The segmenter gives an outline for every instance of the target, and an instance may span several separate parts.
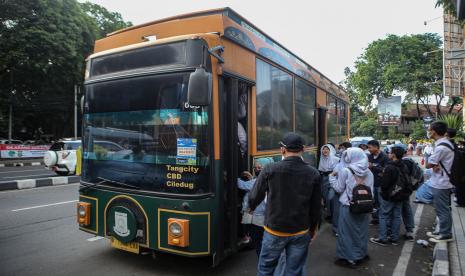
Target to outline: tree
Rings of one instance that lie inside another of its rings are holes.
[[[348,86],[352,87],[357,103],[366,109],[370,107],[373,99],[377,99],[390,96],[396,91],[403,91],[407,93],[406,100],[415,102],[417,106],[417,114],[419,115],[419,104],[424,104],[432,115],[433,115],[428,105],[428,96],[435,95],[439,106],[443,98],[438,80],[442,80],[442,52],[440,48],[442,44],[440,37],[436,34],[425,33],[427,34],[408,35],[404,36],[388,35],[386,38],[377,40],[369,44],[365,51],[356,61],[354,71],[350,71],[346,73]]]
[[[99,31],[99,38],[105,36],[110,33],[120,29],[126,28],[132,26],[132,22],[125,22],[122,17],[120,13],[107,11],[107,9],[101,6],[88,2],[79,4],[84,12],[93,19],[96,24]]]
[[[74,85],[82,83],[84,74],[84,60],[92,51],[95,39],[101,36],[100,27],[97,20],[85,13],[76,0],[32,0],[26,1],[4,0],[0,2],[0,111],[2,120],[0,126],[4,126],[8,117],[8,107],[13,105],[15,133],[25,130],[24,136],[29,138],[40,131],[61,137],[72,134],[74,96],[73,89]],[[6,135],[6,128],[2,127],[0,131],[0,135]],[[107,23],[104,30],[110,30],[111,26]],[[119,21],[114,27],[118,29],[121,25]]]
[[[418,120],[416,121],[415,122],[412,131],[411,135],[410,133],[410,138],[414,140],[426,139],[426,129],[422,120]]]

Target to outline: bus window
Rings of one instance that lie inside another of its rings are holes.
[[[279,148],[279,142],[284,134],[293,130],[293,116],[292,91],[292,77],[285,72],[263,61],[257,59],[256,78],[257,104],[256,103],[257,113],[257,150],[267,150]]]
[[[302,136],[307,146],[315,146],[315,111],[316,93],[316,89],[305,82],[301,80],[296,78],[295,83],[295,108],[296,130],[295,132]]]
[[[209,159],[208,116],[207,107],[193,107],[186,104],[189,73],[186,72],[115,80],[91,84],[86,87],[86,96],[88,111],[84,116],[84,126],[87,138],[83,150],[83,180],[93,183],[106,179],[106,185],[119,182],[144,190],[171,193],[193,194],[210,192],[209,179]],[[121,150],[115,151],[92,146],[100,142],[113,143]]]

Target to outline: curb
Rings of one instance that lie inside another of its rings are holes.
[[[70,184],[74,183],[78,183],[80,180],[80,176],[66,176],[62,177],[53,177],[38,179],[31,179],[12,181],[8,181],[0,182],[0,191],[12,190],[21,189],[27,189],[40,187],[53,186]]]
[[[433,267],[432,276],[450,276],[449,265],[448,246],[447,242],[440,242],[435,245],[434,249],[433,258],[434,262]]]
[[[13,163],[6,163],[0,164],[0,167],[7,167],[28,166],[41,166],[45,164],[42,162],[24,162],[26,163],[20,162],[15,162]]]

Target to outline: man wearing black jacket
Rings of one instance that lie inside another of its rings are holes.
[[[283,160],[269,165],[262,170],[249,196],[249,205],[252,211],[266,198],[265,228],[258,268],[258,275],[273,275],[281,254],[285,249],[286,259],[285,275],[307,275],[303,270],[308,251],[308,245],[317,228],[321,213],[321,197],[320,176],[318,171],[303,161],[302,157],[304,146],[304,141],[300,136],[294,133],[287,133],[280,143]]]
[[[401,220],[402,202],[410,197],[411,191],[411,187],[409,186],[408,173],[408,167],[401,161],[405,152],[403,148],[399,147],[392,147],[389,156],[390,160],[386,166],[383,173],[380,185],[380,194],[379,231],[379,238],[371,238],[370,241],[379,245],[386,246],[389,244],[398,245],[399,231]],[[388,229],[391,229],[391,235],[388,240]]]
[[[373,191],[375,202],[375,207],[376,211],[372,215],[373,218],[371,224],[375,225],[379,223],[379,212],[380,206],[379,193],[382,175],[384,168],[389,160],[388,156],[384,152],[380,150],[380,143],[376,140],[370,140],[368,143],[368,151],[371,153],[368,155],[369,167],[373,174],[374,178],[374,191]]]

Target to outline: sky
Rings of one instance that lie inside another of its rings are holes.
[[[292,52],[321,72],[337,84],[344,79],[344,68],[353,66],[354,62],[363,52],[370,42],[384,38],[388,34],[404,35],[430,32],[442,34],[443,25],[442,20],[442,8],[435,8],[435,0],[334,0],[330,1],[302,0],[267,0],[242,0],[220,1],[194,0],[170,0],[166,1],[154,0],[89,0],[112,11],[121,13],[125,21],[130,21],[135,25],[163,18],[191,12],[223,7],[230,7]],[[429,21],[425,27],[424,21]]]

